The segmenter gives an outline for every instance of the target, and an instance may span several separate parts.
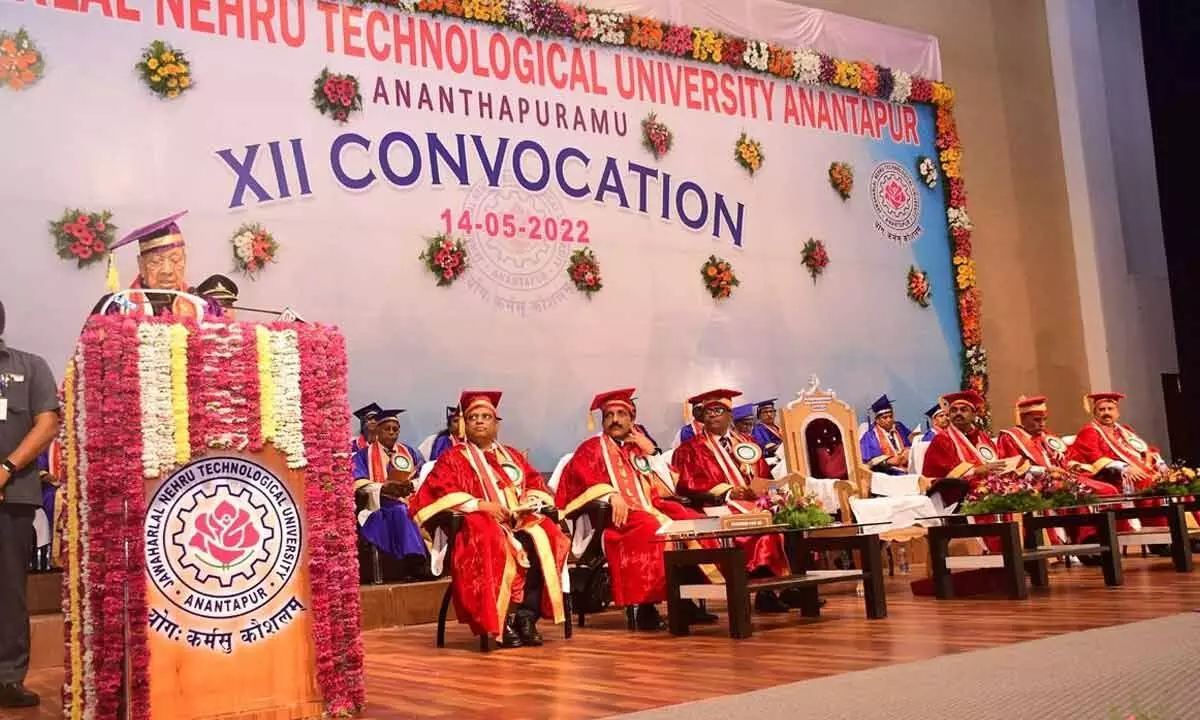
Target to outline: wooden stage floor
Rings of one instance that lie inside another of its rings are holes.
[[[568,642],[552,627],[543,627],[548,643],[543,647],[482,654],[464,626],[451,625],[446,649],[435,648],[433,625],[370,631],[365,634],[368,705],[363,717],[373,720],[396,720],[413,718],[564,719],[595,718],[891,664],[923,659],[1200,609],[1200,572],[1179,575],[1171,570],[1169,560],[1126,558],[1125,586],[1106,590],[1098,568],[1052,569],[1050,590],[1021,603],[1000,599],[969,599],[944,602],[913,597],[906,583],[916,575],[888,580],[889,618],[872,622],[864,619],[861,600],[852,594],[831,596],[819,621],[802,621],[798,615],[756,617],[754,637],[740,642],[729,639],[724,624],[697,628],[689,638],[674,638],[665,633],[630,633],[624,629],[624,613],[610,612],[595,617]],[[58,686],[63,675],[59,669],[32,672],[27,683],[47,700],[39,710],[0,712],[0,717],[27,720],[60,717]]]

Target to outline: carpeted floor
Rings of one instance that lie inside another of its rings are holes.
[[[744,717],[756,720],[1063,720],[1125,720],[1137,711],[1139,720],[1190,720],[1200,718],[1200,611],[899,665],[785,685],[763,690],[619,716],[621,720],[724,720]]]

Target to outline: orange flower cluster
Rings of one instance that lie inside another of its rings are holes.
[[[794,71],[793,53],[786,49],[776,45],[769,45],[768,48],[769,57],[768,62],[768,72],[776,76],[783,78],[791,78]]]
[[[730,296],[733,288],[740,284],[729,262],[714,255],[711,255],[702,267],[702,275],[706,288],[714,299],[724,299]]]
[[[859,92],[865,95],[874,96],[878,93],[879,81],[879,72],[877,68],[874,64],[866,62],[858,62],[859,72]]]
[[[848,163],[840,162],[835,162],[830,165],[828,173],[831,185],[844,201],[850,197],[854,180],[852,167]]]
[[[7,86],[14,90],[20,90],[36,82],[42,75],[44,64],[42,56],[30,40],[26,31],[22,28],[16,34],[0,33],[0,87]]]
[[[630,46],[651,50],[657,50],[661,48],[664,36],[664,25],[656,19],[635,16],[630,18],[630,29],[628,40]]]

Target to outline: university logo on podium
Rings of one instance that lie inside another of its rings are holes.
[[[164,480],[150,498],[145,521],[146,566],[151,583],[166,602],[150,603],[150,628],[171,640],[228,654],[242,645],[253,644],[283,630],[305,607],[292,586],[304,541],[300,510],[286,483],[265,466],[238,456],[211,456],[186,465]]]

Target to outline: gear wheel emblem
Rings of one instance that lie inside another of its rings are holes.
[[[235,489],[223,482],[206,490],[202,489],[192,495],[178,511],[184,526],[172,536],[172,544],[184,550],[179,561],[180,568],[189,570],[197,583],[206,584],[214,578],[222,588],[230,588],[239,577],[251,582],[256,578],[259,565],[270,560],[267,548],[276,533],[268,522],[266,505],[256,500],[249,488],[243,486]]]

